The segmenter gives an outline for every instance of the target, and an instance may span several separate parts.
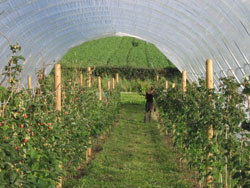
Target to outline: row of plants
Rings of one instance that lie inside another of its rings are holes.
[[[250,78],[246,78],[243,84],[237,83],[234,78],[230,77],[221,79],[221,84],[218,91],[206,88],[206,84],[204,80],[200,80],[199,84],[193,83],[188,84],[187,90],[184,94],[181,87],[170,88],[167,90],[162,87],[162,83],[157,86],[156,93],[156,99],[162,121],[168,133],[172,138],[176,147],[181,151],[182,156],[181,160],[187,162],[191,168],[199,172],[199,180],[201,187],[226,187],[245,188],[250,187],[250,147],[249,143],[250,139],[250,130],[249,109],[246,104],[247,98],[250,93]],[[211,141],[208,137],[208,130],[212,124],[213,130],[213,136]],[[213,183],[207,185],[206,180],[208,176],[213,176]],[[213,167],[208,171],[207,167]]]
[[[98,67],[92,67],[92,74],[93,76],[110,77],[108,76],[115,77],[115,73],[119,73],[120,78],[123,78],[129,80],[135,79],[146,80],[154,80],[156,76],[156,74],[160,76],[161,77],[166,78],[169,80],[178,79],[176,78],[181,78],[181,74],[177,68],[173,68],[169,67],[162,69],[154,70],[156,69],[146,68],[133,68],[132,66],[116,67],[100,66],[96,66]],[[62,66],[62,69],[68,74],[76,69],[75,67],[68,67]],[[77,68],[80,70],[84,73],[88,72],[87,71],[87,68]]]
[[[68,174],[74,174],[76,170],[85,159],[85,153],[89,145],[89,139],[97,137],[107,130],[115,119],[117,113],[119,109],[120,94],[119,89],[110,91],[104,90],[104,96],[102,101],[98,101],[97,89],[82,87],[79,84],[79,75],[75,74],[70,77],[64,77],[62,83],[62,111],[55,111],[55,95],[52,77],[46,78],[39,73],[38,80],[40,87],[35,89],[35,94],[32,90],[22,89],[17,89],[19,81],[18,77],[23,68],[19,64],[23,57],[17,55],[22,48],[18,45],[12,45],[11,48],[13,55],[6,67],[4,75],[6,80],[1,83],[6,83],[7,87],[3,89],[1,112],[0,123],[0,187],[34,187],[38,188],[51,187],[55,187],[59,184],[60,177],[63,178]]]
[[[124,37],[122,38],[121,38],[119,46],[116,49],[115,47],[115,52],[109,57],[106,64],[105,65],[111,66],[128,65],[128,58],[130,57],[130,53],[133,48],[132,42],[133,40],[133,38],[130,38]]]
[[[60,61],[61,64],[68,67],[77,66],[85,67],[92,66],[112,66],[110,67],[129,66],[141,68],[161,69],[167,67],[175,67],[166,57],[156,46],[152,44],[135,38],[127,37],[120,37],[116,36],[114,37],[108,37],[100,39],[87,42],[76,47],[71,49]]]

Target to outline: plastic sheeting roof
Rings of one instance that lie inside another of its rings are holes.
[[[205,77],[205,62],[207,58],[211,58],[214,62],[215,84],[219,83],[218,79],[225,76],[234,75],[241,82],[245,74],[250,74],[250,0],[0,0],[0,32],[4,34],[12,43],[18,42],[22,47],[22,55],[26,58],[23,75],[22,73],[24,83],[28,74],[34,75],[36,70],[41,69],[43,60],[52,65],[47,67],[47,73],[53,68],[53,64],[60,60],[63,55],[71,48],[84,42],[105,36],[122,35],[127,35],[139,38],[154,44],[175,64],[180,71],[187,70],[189,81],[197,81],[197,77]],[[10,56],[10,52],[7,40],[0,34],[0,69],[6,64]]]

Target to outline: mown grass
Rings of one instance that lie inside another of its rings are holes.
[[[170,187],[177,188],[185,188],[192,187],[192,182],[189,180],[191,175],[179,168],[176,162],[178,155],[176,151],[166,143],[166,139],[157,128],[157,122],[143,124],[143,119],[144,113],[143,96],[135,94],[122,93],[121,97],[122,103],[122,107],[120,113],[120,118],[118,124],[114,128],[106,142],[102,146],[102,150],[84,171],[83,176],[71,182],[71,187],[80,188],[165,188]]]
[[[127,66],[142,68],[146,68],[161,69],[167,67],[175,67],[153,44],[137,39],[129,37],[109,37],[87,42],[76,47],[71,49],[59,62],[65,67],[71,67],[78,66],[82,67],[95,66],[110,66],[114,67]]]

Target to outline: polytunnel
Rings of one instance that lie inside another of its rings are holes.
[[[12,43],[18,42],[22,47],[22,55],[27,59],[24,63],[24,70],[22,74],[22,80],[25,84],[28,73],[34,76],[36,71],[42,68],[43,61],[47,63],[46,73],[48,74],[54,66],[69,49],[84,42],[107,36],[122,35],[132,36],[155,44],[176,66],[180,71],[187,70],[189,81],[196,81],[200,77],[205,77],[205,63],[206,59],[211,58],[214,63],[215,86],[219,84],[219,78],[230,75],[235,76],[238,82],[243,81],[244,76],[250,73],[250,0],[0,0],[0,63],[1,69],[6,65],[10,55],[9,45],[7,39]]]

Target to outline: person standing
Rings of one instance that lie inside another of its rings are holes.
[[[148,119],[148,112],[150,113],[149,117],[149,121],[152,122],[153,110],[153,108],[154,104],[153,106],[154,90],[155,90],[153,86],[150,86],[152,87],[148,90],[150,91],[147,91],[145,96],[146,100],[145,111],[144,123],[146,123]]]

